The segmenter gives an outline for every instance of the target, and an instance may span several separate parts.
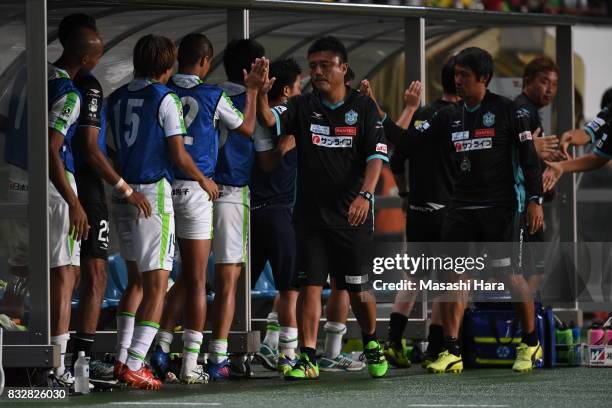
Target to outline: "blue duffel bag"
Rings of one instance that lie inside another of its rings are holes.
[[[516,348],[521,343],[522,332],[520,320],[516,314],[513,303],[478,303],[465,311],[462,330],[462,344],[464,364],[468,367],[501,367],[512,366],[516,356]],[[543,348],[543,360],[536,363],[537,367],[551,367],[555,365],[555,341],[554,322],[551,307],[543,308],[536,303],[536,329],[539,340]]]

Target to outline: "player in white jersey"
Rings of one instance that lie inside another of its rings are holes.
[[[147,352],[158,330],[166,292],[169,272],[172,268],[174,256],[174,212],[171,197],[172,163],[186,175],[197,182],[200,188],[212,199],[217,198],[218,192],[217,185],[201,173],[185,149],[183,137],[186,133],[181,104],[177,95],[164,85],[170,77],[176,57],[176,45],[167,38],[148,34],[139,40],[134,49],[134,80],[115,91],[108,99],[110,121],[119,168],[132,189],[142,193],[153,205],[151,217],[146,219],[136,215],[132,208],[127,206],[123,198],[115,195],[114,201],[119,213],[118,230],[121,240],[121,251],[126,260],[135,261],[141,275],[143,294],[136,313],[135,326],[130,334],[129,319],[118,334],[119,347],[117,370],[119,378],[131,386],[144,389],[157,389],[162,385],[143,364]],[[129,349],[125,349],[129,339]]]
[[[198,184],[176,167],[172,194],[175,214],[176,230],[181,257],[182,269],[178,279],[167,295],[164,313],[156,340],[155,352],[151,358],[151,363],[159,377],[164,378],[168,370],[170,345],[173,337],[172,330],[179,318],[183,317],[184,335],[183,361],[180,378],[186,384],[207,382],[208,376],[196,362],[202,341],[206,312],[206,299],[205,294],[206,272],[213,233],[213,207],[207,193],[200,188]],[[250,110],[244,118],[220,87],[203,83],[203,79],[208,72],[213,55],[213,46],[205,35],[193,32],[182,39],[178,52],[179,70],[167,84],[180,97],[183,104],[187,134],[185,141],[187,150],[202,173],[208,177],[213,178],[216,163],[219,141],[219,124],[247,135],[253,131],[255,120],[255,110]],[[245,82],[255,87],[263,81],[263,59],[251,71],[245,78]]]
[[[60,58],[48,68],[50,108],[49,113],[48,131],[50,168],[49,204],[50,286],[51,343],[60,346],[62,356],[59,367],[54,370],[55,379],[63,385],[72,385],[71,375],[64,367],[64,357],[69,337],[68,330],[70,321],[72,292],[78,280],[79,252],[79,240],[87,237],[89,228],[86,215],[78,200],[74,175],[74,168],[70,144],[79,114],[80,94],[71,81],[81,69],[92,70],[101,58],[103,48],[101,39],[93,29],[81,28],[74,31],[67,42]]]

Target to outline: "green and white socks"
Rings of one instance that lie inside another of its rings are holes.
[[[294,327],[288,327],[282,326],[280,327],[279,344],[279,352],[284,354],[288,359],[294,360],[296,357],[295,349],[297,348],[298,344],[298,329]]]
[[[164,329],[160,329],[157,333],[155,337],[154,346],[160,346],[160,347],[164,353],[170,353],[171,346],[173,339],[173,332]]]
[[[182,368],[181,370],[182,374],[189,373],[195,369],[197,365],[197,359],[199,354],[203,339],[203,334],[200,332],[188,329],[185,329],[183,336],[183,340],[184,346],[183,351]]]
[[[131,344],[128,350],[128,357],[126,361],[126,364],[130,370],[137,371],[141,368],[147,353],[159,329],[159,324],[154,322],[146,321],[141,321],[136,324],[132,338]]]
[[[278,316],[276,312],[272,312],[268,314],[267,319],[266,333],[263,341],[267,346],[276,351],[278,348],[279,340],[280,328],[278,320]]]
[[[342,339],[344,335],[347,331],[346,325],[342,323],[329,321],[324,324],[325,338],[325,343],[324,356],[329,359],[334,359],[340,355],[342,348]]]
[[[215,364],[219,364],[225,361],[228,357],[227,351],[228,347],[228,343],[227,339],[215,339],[210,342],[209,347],[209,353],[208,360]]]

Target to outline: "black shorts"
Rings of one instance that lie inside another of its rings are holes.
[[[97,258],[106,260],[108,258],[109,242],[109,222],[108,209],[106,203],[95,203],[91,204],[83,203],[83,208],[87,215],[90,228],[87,240],[81,241],[81,259],[88,258]]]
[[[360,292],[368,290],[371,285],[370,275],[371,271],[371,260],[369,260],[368,250],[371,246],[373,238],[372,230],[366,229],[311,229],[307,227],[297,227],[297,247],[298,251],[297,271],[297,282],[299,286],[309,285],[322,286],[326,284],[328,275],[335,278],[336,288],[340,290],[347,290],[351,292]]]
[[[518,212],[515,207],[487,207],[485,208],[471,209],[453,208],[449,209],[444,220],[442,236],[444,242],[505,243],[510,244],[495,244],[487,248],[488,265],[494,270],[519,273],[521,268],[522,248],[524,233]]]
[[[541,244],[547,241],[545,241],[543,228],[534,234],[533,235],[529,234],[526,217],[526,213],[521,213],[521,224],[524,231],[524,244],[522,263],[522,269],[525,276],[545,274],[545,270],[546,246]]]
[[[408,209],[407,213],[406,222],[406,242],[440,242],[442,239],[442,228],[446,210],[441,210],[430,212],[426,212]]]
[[[106,201],[104,186],[104,182],[86,163],[76,168],[75,175],[75,182],[76,182],[79,199],[81,203],[105,203]]]
[[[251,285],[253,289],[264,268],[267,261],[270,263],[276,288],[279,292],[294,289],[296,257],[296,243],[295,230],[292,220],[292,213],[290,208],[264,208],[251,211]]]

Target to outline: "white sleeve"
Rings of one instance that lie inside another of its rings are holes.
[[[79,95],[75,92],[70,92],[54,102],[48,114],[48,127],[59,132],[66,137],[68,130],[78,119],[80,112],[80,100]]]
[[[272,134],[269,129],[262,127],[257,121],[255,129],[253,136],[254,146],[256,152],[263,152],[273,150],[275,147],[274,143],[272,139]]]
[[[215,115],[215,121],[220,120],[226,128],[232,130],[237,128],[242,125],[244,119],[243,115],[234,105],[230,98],[223,92],[220,98],[216,108]]]
[[[176,94],[170,93],[165,96],[160,105],[158,115],[159,124],[164,130],[165,136],[168,137],[179,135],[184,135],[187,133],[183,115],[182,103]]]

